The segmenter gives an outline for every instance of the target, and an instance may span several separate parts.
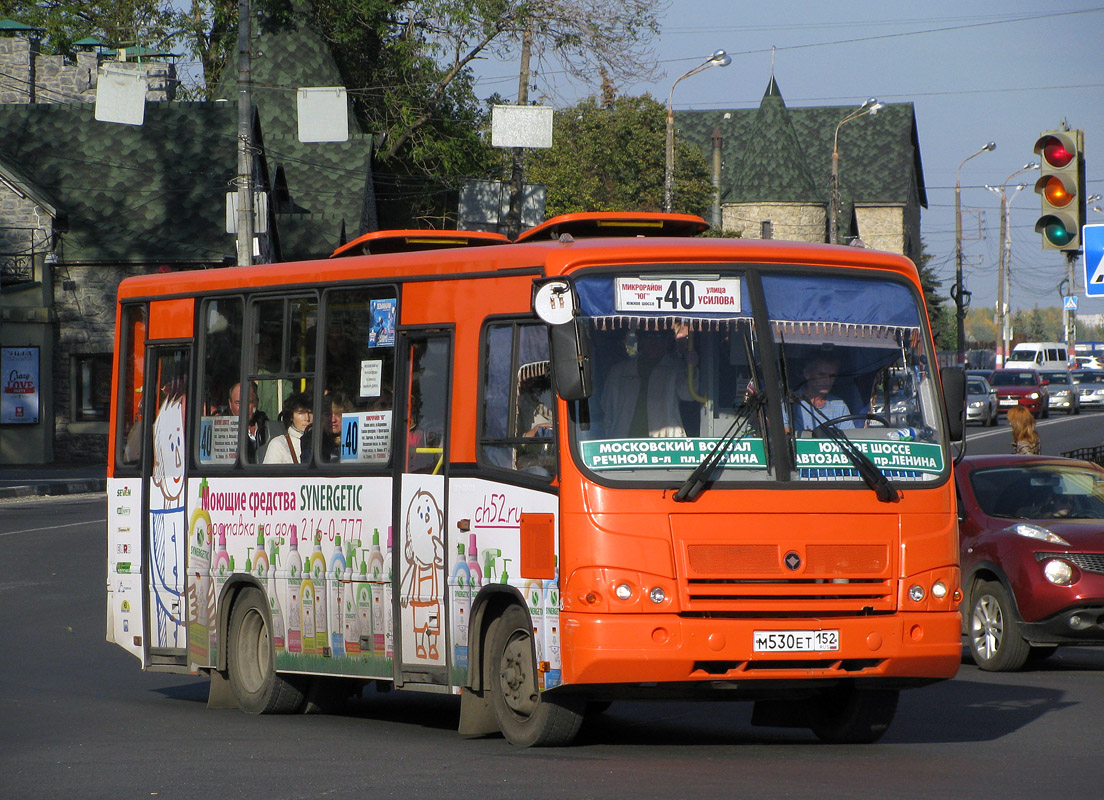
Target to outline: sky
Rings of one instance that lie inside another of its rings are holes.
[[[972,307],[996,307],[1001,199],[985,185],[999,187],[1026,164],[1038,160],[1032,149],[1041,132],[1060,128],[1062,120],[1085,133],[1087,194],[1104,194],[1104,4],[1093,0],[1050,0],[1046,4],[1024,0],[908,0],[837,0],[833,2],[706,0],[671,0],[653,47],[664,75],[656,80],[618,87],[625,96],[648,93],[665,103],[674,80],[721,48],[732,56],[731,66],[711,68],[679,83],[674,96],[675,110],[757,108],[773,71],[788,107],[859,104],[871,96],[888,103],[914,103],[928,204],[921,217],[922,237],[945,296],[955,281],[955,181],[961,165],[964,285],[972,294]],[[1035,227],[1041,200],[1033,190],[1038,172],[1029,172],[1009,182],[1009,197],[1020,182],[1029,183],[1011,202],[1012,309],[1060,306],[1059,287],[1067,271],[1064,253],[1043,250]],[[550,64],[537,71],[529,100],[564,108],[595,92],[593,88],[573,85]],[[481,98],[497,92],[509,101],[517,97],[518,63],[484,62],[478,66],[476,92]],[[1083,258],[1074,267],[1080,314],[1104,314],[1104,300],[1085,297]],[[1086,222],[1104,224],[1104,213],[1094,212],[1090,202]],[[966,160],[992,140],[997,148]]]

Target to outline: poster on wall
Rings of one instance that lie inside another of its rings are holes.
[[[8,347],[0,348],[0,424],[39,424],[40,394],[40,349],[34,346],[25,347]]]

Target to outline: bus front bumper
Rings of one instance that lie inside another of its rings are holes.
[[[749,619],[691,618],[667,615],[561,613],[564,684],[675,683],[699,681],[856,678],[946,679],[954,676],[961,660],[961,618],[958,611],[838,618]],[[806,649],[815,641],[830,645],[834,638],[836,649]]]

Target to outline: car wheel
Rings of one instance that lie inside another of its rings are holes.
[[[1043,406],[1041,415],[1043,419],[1049,418],[1049,400]]]
[[[1075,401],[1073,413],[1076,415],[1081,413],[1081,409],[1079,401]]]
[[[972,658],[981,669],[988,671],[1014,671],[1020,669],[1026,662],[1031,649],[1020,633],[1019,625],[1015,618],[1011,596],[1001,583],[989,580],[978,585],[973,593],[973,600],[969,624],[969,641]]]
[[[989,419],[987,423],[989,427],[993,427],[997,425],[999,420],[999,411],[994,408],[990,410],[990,414]]]
[[[526,611],[518,605],[510,605],[488,630],[489,649],[486,661],[485,685],[490,693],[490,703],[497,723],[507,741],[517,746],[560,746],[568,744],[577,733],[584,717],[585,705],[580,699],[545,694],[538,690],[532,633]]]

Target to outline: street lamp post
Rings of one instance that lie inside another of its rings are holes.
[[[839,131],[843,124],[867,114],[874,115],[884,106],[874,98],[870,98],[838,123],[835,129],[831,165],[831,172],[829,208],[829,243],[838,244],[838,217],[840,204],[839,183],[839,162],[838,143]]]
[[[722,48],[714,52],[710,58],[679,77],[672,85],[668,99],[666,121],[665,173],[664,192],[664,212],[671,212],[672,208],[674,181],[674,129],[673,106],[673,92],[678,83],[713,66],[727,66],[731,63],[731,59]]]
[[[955,239],[956,281],[952,293],[956,306],[956,336],[957,340],[956,363],[960,364],[964,363],[964,341],[965,337],[964,324],[968,302],[968,295],[964,292],[962,262],[962,228],[961,205],[961,170],[966,162],[984,152],[995,150],[996,142],[989,142],[985,146],[962,161],[958,167],[956,174],[955,197],[956,234]]]
[[[1018,184],[1010,197],[1007,194],[1008,183],[1014,178],[1025,172],[1040,168],[1036,162],[1030,162],[1009,176],[1000,187],[986,185],[986,188],[1000,195],[1001,222],[998,273],[996,364],[998,368],[1003,367],[1008,350],[1008,312],[1010,304],[1010,282],[1009,278],[1011,266],[1011,231],[1010,208],[1012,202],[1019,192],[1026,188],[1026,184]]]

